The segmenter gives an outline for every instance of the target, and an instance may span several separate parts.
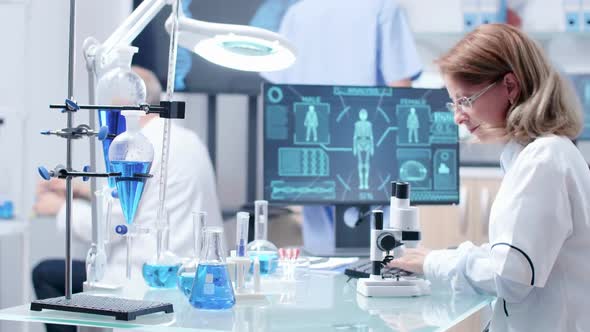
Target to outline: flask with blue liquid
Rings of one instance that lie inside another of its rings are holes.
[[[225,251],[223,243],[223,229],[220,227],[205,227],[204,244],[200,257],[195,279],[189,301],[194,308],[214,310],[229,309],[235,305],[235,297],[226,262]]]
[[[260,260],[260,271],[262,275],[266,275],[273,274],[277,268],[279,259],[278,248],[271,242],[267,240],[268,220],[268,202],[264,200],[257,200],[255,203],[255,240],[249,243],[247,247],[247,253],[253,263],[256,257]],[[251,267],[250,272],[253,272]]]
[[[206,212],[199,211],[197,212],[193,212],[193,236],[194,244],[192,257],[185,260],[178,272],[177,287],[185,296],[189,297],[192,290],[201,252],[203,244],[204,228],[206,224],[205,220],[207,215]]]
[[[147,285],[152,288],[175,288],[177,283],[177,278],[178,272],[181,266],[180,259],[169,249],[170,235],[170,229],[169,214],[165,210],[156,222],[153,228],[156,232],[156,254],[142,265],[142,275]]]

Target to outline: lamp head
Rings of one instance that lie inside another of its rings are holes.
[[[260,72],[282,70],[293,64],[295,60],[295,50],[286,40],[276,33],[263,29],[248,26],[205,22],[181,16],[178,23],[178,41],[181,46],[191,50],[207,60],[218,65],[244,71],[255,71]],[[172,26],[172,17],[166,21],[166,30],[170,33]]]

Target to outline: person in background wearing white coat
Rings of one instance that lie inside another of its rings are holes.
[[[169,213],[171,231],[170,236],[170,249],[180,257],[188,257],[192,252],[193,245],[192,218],[192,211],[204,211],[208,212],[207,225],[222,226],[222,221],[214,173],[207,149],[195,133],[178,125],[172,119],[172,124],[169,157],[166,208]],[[142,132],[154,146],[154,159],[151,169],[152,178],[147,181],[137,213],[135,223],[139,224],[151,222],[155,220],[159,203],[159,178],[164,120],[155,115],[146,115],[141,120]],[[37,191],[37,201],[33,209],[40,215],[56,215],[58,226],[62,231],[65,227],[65,186],[63,180],[54,179],[48,182],[41,182]],[[33,282],[38,298],[64,296],[64,260],[45,260],[35,267],[33,273]],[[89,188],[78,183],[74,193],[72,227],[73,239],[91,244],[91,210]],[[125,278],[126,254],[125,241],[110,228],[112,242],[108,249],[108,264],[103,282],[120,284]],[[133,279],[141,278],[141,265],[155,253],[155,238],[151,236],[140,236],[133,241]],[[159,104],[162,88],[156,76],[151,72],[139,67],[132,68],[146,82],[147,102],[151,104]],[[73,293],[81,292],[83,282],[86,278],[84,261],[74,261],[72,270],[73,274]],[[119,201],[115,199],[113,206],[112,226],[125,223]],[[75,327],[48,325],[48,331],[73,331]]]
[[[437,61],[452,101],[448,106],[455,115],[455,122],[466,127],[481,142],[502,141],[506,143],[501,159],[504,178],[491,210],[489,228],[489,243],[477,247],[468,241],[453,250],[406,249],[404,256],[392,261],[390,266],[424,274],[434,287],[448,287],[459,293],[474,292],[496,296],[489,331],[589,331],[590,284],[587,280],[590,270],[587,255],[590,250],[590,171],[583,157],[572,141],[580,133],[583,123],[579,104],[571,88],[549,63],[539,46],[518,29],[505,25],[482,25],[467,36]]]
[[[281,23],[279,33],[289,40],[297,49],[297,61],[290,67],[281,71],[262,73],[263,77],[270,82],[277,84],[362,85],[367,86],[386,85],[396,87],[408,87],[421,75],[422,67],[405,13],[399,2],[395,0],[360,1],[354,0],[302,0],[290,3]],[[333,206],[308,205],[303,207],[303,234],[305,246],[319,248],[328,248],[335,240],[335,212]]]

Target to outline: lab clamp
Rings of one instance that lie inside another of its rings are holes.
[[[62,105],[50,104],[49,109],[61,109],[63,113],[72,113],[82,109],[86,109],[95,110],[99,109],[116,111],[129,110],[143,111],[147,114],[156,113],[163,118],[184,119],[185,111],[185,102],[168,102],[162,101],[160,106],[143,104],[138,106],[92,105],[79,105],[72,100],[66,99],[65,104]],[[38,167],[39,175],[45,180],[49,180],[53,177],[63,179],[71,179],[75,177],[82,177],[83,181],[87,181],[92,177],[117,177],[121,176],[121,172],[112,172],[102,173],[92,172],[90,166],[84,166],[82,171],[75,171],[69,166],[57,165],[54,169],[50,170],[42,166]],[[101,141],[111,136],[107,126],[103,126],[97,131],[84,124],[73,127],[68,120],[68,127],[60,130],[49,130],[40,132],[43,135],[55,135],[67,139],[69,145],[71,144],[71,140],[86,137],[92,137],[96,136]],[[134,177],[147,178],[153,177],[149,174],[143,174],[135,173]],[[67,148],[67,160],[71,162],[71,148]],[[66,199],[72,199],[69,194]]]
[[[401,276],[397,274],[384,274],[382,268],[395,258],[403,255],[402,246],[411,247],[416,247],[420,239],[420,234],[417,208],[410,206],[410,187],[408,183],[393,181],[392,186],[392,195],[391,199],[389,228],[384,228],[383,217],[383,210],[373,210],[373,225],[370,236],[370,259],[372,263],[372,270],[369,278],[360,278],[357,283],[357,292],[367,297],[404,297],[430,295],[430,282],[415,276]]]

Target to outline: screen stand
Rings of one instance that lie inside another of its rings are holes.
[[[332,207],[304,207],[304,223],[303,227],[304,239],[304,250],[310,254],[316,256],[369,256],[370,218],[370,211],[373,207],[369,205],[347,205],[339,204]],[[331,208],[334,221],[331,225],[326,225],[326,218],[319,218],[312,220],[305,220],[312,215],[315,217],[317,213],[306,215],[305,209],[313,209],[316,211],[323,211],[324,208],[329,209]],[[366,215],[359,223],[359,216]]]

